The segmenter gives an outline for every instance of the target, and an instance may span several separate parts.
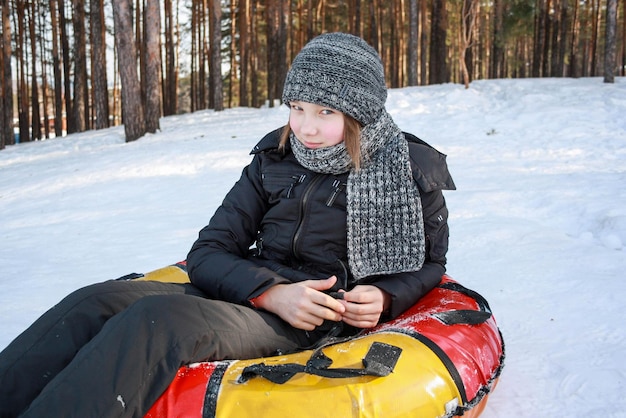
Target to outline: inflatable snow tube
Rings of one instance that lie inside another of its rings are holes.
[[[317,349],[286,355],[264,358],[196,363],[180,368],[176,377],[147,414],[147,418],[180,417],[325,417],[477,417],[484,409],[490,392],[494,389],[503,366],[504,348],[502,337],[486,300],[477,293],[464,287],[446,275],[440,284],[399,317],[350,339],[335,342]],[[144,274],[129,275],[129,279],[185,283],[189,281],[183,262]]]

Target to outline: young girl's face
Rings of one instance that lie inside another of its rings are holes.
[[[344,117],[343,113],[333,109],[306,102],[298,101],[294,101],[289,104],[290,108],[289,124],[297,139],[307,148],[321,148],[335,145],[343,141],[344,133]]]

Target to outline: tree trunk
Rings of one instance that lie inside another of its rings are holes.
[[[38,37],[41,54],[40,64],[41,72],[41,78],[42,104],[44,136],[46,139],[50,138],[50,120],[48,110],[49,109],[48,104],[49,86],[48,81],[48,71],[47,67],[50,62],[49,51],[45,44],[47,40],[42,36]],[[38,33],[42,33],[46,30],[43,21],[45,18],[45,13],[37,13],[37,19]]]
[[[368,36],[367,42],[372,46],[378,51],[380,52],[379,43],[378,30],[377,13],[375,2],[371,1],[369,4],[369,18],[370,28]]]
[[[626,0],[623,0],[622,13],[622,40],[621,61],[620,70],[619,74],[622,76],[626,76]]]
[[[546,36],[545,32],[546,24],[546,19],[545,0],[536,0],[536,14],[535,18],[534,41],[532,68],[532,77],[542,77],[542,65]]]
[[[172,0],[164,0],[165,20],[164,18],[165,26],[164,36],[165,42],[165,68],[164,93],[164,102],[163,100],[164,115],[172,115],[177,113],[178,102],[177,99],[177,85],[178,79],[176,66],[175,41],[175,21]]]
[[[59,23],[57,5],[56,0],[50,0],[49,4],[50,10],[52,33],[52,58],[54,85],[54,128],[56,137],[61,137],[63,134],[63,123],[64,119],[63,112],[63,90],[61,62],[59,55]]]
[[[432,7],[431,28],[430,62],[429,77],[429,84],[439,84],[449,82],[449,74],[446,60],[448,55],[446,41],[446,35],[448,27],[447,21],[446,0],[433,1]]]
[[[362,36],[361,12],[361,1],[359,0],[355,0],[354,3],[354,13],[355,17],[354,24],[354,31],[353,33],[358,36]]]
[[[470,78],[470,73],[468,69],[468,64],[466,60],[466,54],[472,43],[472,36],[476,22],[478,2],[477,0],[464,0],[462,5],[461,14],[460,50],[459,59],[459,63],[465,88],[469,88]]]
[[[626,76],[626,0],[624,0],[622,8],[622,65],[620,65],[621,70],[620,73],[622,76]]]
[[[146,83],[145,85],[146,77],[146,64],[145,60],[146,56],[145,50],[144,35],[146,31],[145,25],[145,21],[143,13],[146,0],[135,0],[134,14],[135,14],[134,24],[135,34],[135,42],[138,62],[139,64],[139,75],[141,96],[144,112],[146,111]],[[145,113],[144,115],[144,121],[145,119]]]
[[[141,97],[141,89],[137,72],[137,65],[135,41],[133,37],[132,10],[131,0],[112,0],[115,31],[115,40],[118,57],[118,64],[121,81],[122,111],[125,130],[126,142],[134,141],[144,135],[146,131],[143,107]]]
[[[417,76],[418,42],[418,13],[417,0],[409,0],[409,26],[408,49],[408,67],[407,82],[409,86],[414,86],[418,84]]]
[[[63,63],[63,84],[64,90],[65,110],[67,130],[68,133],[76,132],[73,114],[73,108],[71,92],[71,74],[70,63],[71,65],[70,55],[69,40],[66,27],[67,21],[65,15],[65,0],[58,0],[59,16],[59,21],[61,44]]]
[[[38,12],[36,9],[36,2],[31,2],[30,15],[28,19],[28,24],[30,36],[31,57],[31,87],[30,85],[31,95],[30,108],[32,125],[31,126],[31,140],[37,140],[42,139],[41,128],[39,94],[39,90],[36,67],[37,69],[37,52],[36,41],[35,20]]]
[[[575,78],[580,76],[579,66],[578,51],[578,28],[579,24],[578,9],[578,1],[573,1],[574,7],[572,22],[571,40],[570,45],[569,64],[570,62],[569,76]]]
[[[20,142],[25,142],[30,141],[30,111],[28,103],[28,88],[26,80],[25,46],[25,4],[24,0],[15,0],[16,13],[17,22],[15,22],[14,27],[17,27],[16,52],[18,75],[17,86],[18,84],[18,114],[19,134]]]
[[[561,0],[560,5],[561,8],[559,22],[559,42],[558,65],[556,73],[558,77],[564,77],[566,74],[566,63],[565,59],[567,52],[567,42],[569,30],[571,25],[568,0]]]
[[[545,12],[544,29],[544,39],[542,57],[542,69],[541,71],[542,77],[552,77],[552,56],[551,51],[553,51],[552,42],[553,39],[551,35],[552,35],[554,24],[553,17],[553,13],[550,13],[553,7],[552,0],[546,0]]]
[[[596,76],[598,72],[598,67],[597,63],[598,57],[598,40],[600,28],[600,21],[601,13],[600,0],[592,0],[593,4],[593,29],[590,54],[591,60],[591,69],[590,76]]]
[[[616,38],[617,16],[617,0],[607,0],[606,23],[606,39],[605,44],[604,67],[604,83],[614,83],[614,79],[616,64]]]
[[[222,72],[221,59],[221,43],[222,39],[221,32],[221,21],[222,17],[221,4],[221,0],[211,0],[212,16],[210,27],[210,66],[209,68],[211,84],[211,96],[212,106],[214,110],[219,111],[224,110]]]
[[[12,52],[11,43],[10,6],[10,0],[0,0],[2,20],[2,37],[0,40],[2,47],[2,54],[0,57],[0,103],[2,108],[0,118],[0,149],[4,149],[6,145],[12,145],[15,143],[13,125],[13,85],[11,63],[11,56]]]
[[[190,109],[193,113],[197,107],[197,102],[196,98],[198,90],[196,79],[197,79],[198,67],[198,54],[197,52],[198,48],[197,41],[198,13],[196,12],[197,4],[197,0],[192,0],[191,27],[191,53],[190,62],[191,66],[190,83]]]
[[[428,22],[429,24],[427,2],[423,0],[420,3],[420,20],[421,24],[420,37],[420,85],[424,85],[428,84]]]
[[[104,22],[104,5],[103,0],[90,0],[90,20],[91,60],[91,81],[93,100],[93,109],[95,116],[95,129],[103,129],[109,127],[109,115],[108,88],[106,56],[106,34]]]
[[[85,10],[84,4],[84,0],[73,0],[74,10],[73,18],[74,36],[74,86],[73,109],[73,118],[75,125],[75,132],[82,132],[86,130],[88,126],[88,119],[85,114],[88,112],[87,105],[87,79],[86,56]]]
[[[212,81],[210,77],[210,35],[209,28],[212,10],[212,5],[208,7],[207,2],[211,2],[214,0],[198,0],[196,6],[196,38],[197,44],[196,53],[197,73],[193,84],[195,87],[196,92],[195,96],[196,100],[195,109],[202,109],[213,107],[212,96],[209,92],[207,97],[207,90],[211,92],[213,79]]]
[[[256,11],[258,7],[258,0],[251,0],[254,4],[250,19],[250,30],[249,32],[251,37],[250,42],[251,46],[250,50],[251,54],[250,59],[251,81],[251,103],[254,108],[260,106],[261,102],[259,98],[259,78],[258,74],[259,70],[259,44],[257,28],[258,26],[256,20]]]
[[[312,39],[314,36],[315,31],[314,26],[314,9],[313,2],[312,0],[308,0],[307,3],[308,7],[307,18],[307,35],[305,43]]]
[[[238,17],[239,21],[239,50],[240,58],[239,97],[239,106],[250,106],[248,91],[248,85],[249,75],[248,71],[249,67],[249,50],[250,46],[248,29],[250,24],[249,22],[250,14],[250,0],[240,0],[239,5],[239,13]]]
[[[159,0],[148,0],[144,11],[145,15],[144,21],[146,30],[144,35],[145,43],[145,79],[146,95],[145,112],[146,132],[155,133],[160,127],[159,121],[162,114],[161,77],[160,32],[160,23],[161,21]]]
[[[284,13],[285,0],[271,0],[267,2],[266,15],[267,13],[267,72],[268,98],[270,107],[274,107],[274,101],[281,98],[284,81],[286,77],[287,68],[286,57],[286,35]]]
[[[493,7],[494,12],[493,15],[493,37],[492,42],[491,65],[489,76],[492,78],[500,78],[504,77],[503,71],[504,65],[504,42],[505,44],[504,35],[504,26],[503,22],[504,16],[504,0],[495,0]]]
[[[236,6],[234,1],[231,1],[229,13],[230,13],[230,17],[229,34],[230,38],[229,59],[230,63],[229,64],[230,69],[229,71],[228,94],[228,107],[231,108],[234,106],[234,86],[236,82],[236,75],[238,71],[237,60],[237,51],[235,39],[236,39],[236,29],[237,15]]]

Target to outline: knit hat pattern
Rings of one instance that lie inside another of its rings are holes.
[[[286,105],[293,101],[308,102],[335,109],[354,118],[363,125],[367,125],[375,121],[384,109],[387,95],[383,64],[377,51],[359,37],[344,33],[327,33],[318,36],[305,45],[295,58],[287,74],[283,92],[282,100]]]

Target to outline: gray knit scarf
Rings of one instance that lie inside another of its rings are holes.
[[[421,202],[417,186],[413,179],[409,160],[408,145],[403,134],[387,112],[383,111],[382,115],[374,122],[364,127],[361,132],[361,169],[355,170],[352,166],[351,159],[343,142],[334,146],[315,149],[306,148],[291,133],[290,142],[293,153],[300,164],[314,172],[337,175],[349,171],[347,188],[347,227],[348,261],[353,276],[358,280],[371,275],[416,271],[422,268],[425,256],[425,240]]]

